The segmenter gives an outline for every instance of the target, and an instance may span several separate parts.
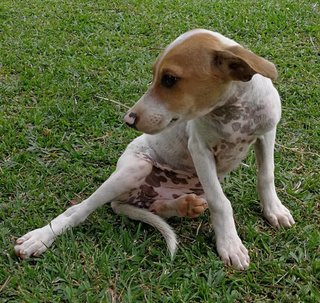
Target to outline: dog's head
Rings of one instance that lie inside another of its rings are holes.
[[[278,75],[275,66],[270,62],[245,49],[233,41],[219,34],[204,30],[193,30],[182,35],[170,44],[158,58],[153,67],[153,80],[148,90],[134,106],[125,115],[124,120],[128,125],[146,133],[152,134],[157,133],[174,124],[178,121],[184,121],[205,115],[213,109],[232,81],[250,81],[254,74],[258,73],[273,80]]]

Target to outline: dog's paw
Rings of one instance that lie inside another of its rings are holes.
[[[242,243],[242,242],[238,236],[236,234],[236,236],[229,238],[222,239],[219,241],[217,241],[217,250],[219,255],[221,259],[224,263],[225,265],[234,267],[236,269],[240,270],[244,270],[248,268],[250,263],[250,259],[248,253],[248,251]]]
[[[184,217],[193,218],[197,217],[204,212],[207,208],[207,204],[206,200],[194,194],[189,194],[179,198],[177,201],[177,210],[180,217]]]
[[[38,256],[44,252],[53,242],[55,237],[52,231],[49,226],[45,226],[45,227],[34,230],[26,234],[20,238],[16,240],[16,244],[14,248],[15,254],[22,259],[26,259],[32,256]]]
[[[278,228],[282,226],[287,228],[292,226],[295,222],[289,210],[279,202],[279,203],[271,205],[272,206],[265,206],[263,209],[263,213],[265,217],[271,225]]]

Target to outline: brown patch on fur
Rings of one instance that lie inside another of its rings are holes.
[[[150,185],[154,187],[160,187],[161,185],[161,183],[163,183],[167,182],[167,179],[163,176],[160,175],[160,174],[162,171],[154,166],[150,174],[146,177],[145,182]]]
[[[239,58],[245,62],[255,73],[258,73],[273,80],[277,78],[277,71],[275,65],[267,60],[261,57],[242,47],[238,46],[233,46],[228,48],[227,47],[227,51],[231,53],[238,58]]]
[[[138,192],[136,196],[132,197],[129,198],[127,202],[129,204],[136,206],[140,208],[149,208],[151,204],[155,201],[158,194],[154,189],[152,186],[149,186],[145,184],[143,185],[141,185]]]
[[[250,123],[247,123],[241,127],[240,132],[243,134],[248,134],[250,135],[254,133],[254,131],[252,123],[248,122]]]
[[[240,129],[241,125],[241,123],[239,122],[234,122],[233,124],[232,122],[232,127],[233,131],[238,131]]]
[[[202,188],[190,188],[191,193],[193,193],[197,195],[198,196],[200,196],[204,194],[204,192]]]
[[[245,115],[242,114],[243,109],[238,107],[239,106],[232,105],[228,105],[226,106],[222,106],[217,108],[212,111],[211,115],[214,116],[218,117],[219,121],[224,124],[228,124],[229,122],[238,120]]]
[[[178,177],[176,173],[173,171],[172,171],[165,169],[164,172],[166,176],[166,177],[171,178],[169,179],[173,182],[171,183],[178,184],[188,184],[187,180],[183,178]]]

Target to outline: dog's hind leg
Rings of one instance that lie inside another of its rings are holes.
[[[157,200],[150,206],[149,210],[154,213],[164,218],[169,218],[174,216],[181,217],[195,218],[202,214],[207,208],[207,204],[206,200],[194,194],[186,194],[181,196],[176,199],[170,200]]]
[[[16,255],[22,258],[27,258],[31,256],[37,256],[44,252],[53,242],[56,237],[61,234],[67,229],[77,225],[84,221],[93,211],[104,204],[115,200],[122,195],[140,186],[146,176],[152,171],[152,163],[133,153],[129,150],[122,155],[118,162],[116,170],[91,196],[82,202],[69,208],[64,212],[54,219],[47,225],[41,228],[33,230],[20,238],[16,241],[15,251]]]

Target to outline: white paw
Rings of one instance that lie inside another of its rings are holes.
[[[44,252],[53,243],[55,236],[50,227],[51,226],[45,226],[45,227],[34,230],[26,234],[17,240],[14,249],[16,255],[21,258],[24,259],[28,258],[32,256],[38,256]]]
[[[295,222],[290,212],[286,207],[282,205],[280,201],[278,201],[280,202],[269,206],[264,206],[263,211],[265,217],[269,222],[272,226],[279,228],[280,226],[287,227],[291,227]]]
[[[248,268],[250,263],[250,259],[248,253],[248,251],[242,243],[241,239],[236,235],[231,237],[222,239],[219,241],[217,241],[217,250],[219,255],[221,259],[224,263],[225,265],[232,266],[237,269],[240,270],[244,270]]]

